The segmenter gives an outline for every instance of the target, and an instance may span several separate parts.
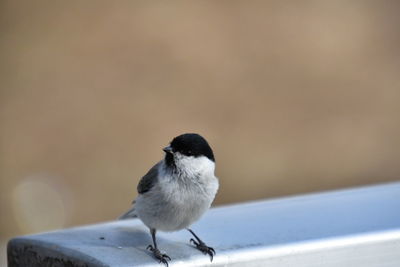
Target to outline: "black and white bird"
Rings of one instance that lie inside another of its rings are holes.
[[[133,207],[120,217],[120,219],[125,219],[138,217],[150,230],[153,242],[153,244],[146,247],[153,252],[155,258],[168,266],[168,260],[171,260],[169,256],[160,252],[156,240],[156,231],[177,231],[185,228],[195,237],[189,240],[195,245],[197,249],[210,256],[211,262],[216,251],[211,247],[209,247],[188,227],[193,223],[199,219],[210,207],[218,190],[219,185],[218,180],[214,173],[215,167],[215,160],[213,152],[209,144],[200,134],[188,133],[177,136],[173,139],[168,146],[163,149],[165,153],[165,158],[152,167],[145,176],[144,175],[137,186],[138,196],[133,202]]]

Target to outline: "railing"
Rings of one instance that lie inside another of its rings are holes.
[[[171,233],[158,233],[158,244],[161,250],[169,255],[172,259],[169,266],[266,266],[270,267],[283,266],[349,266],[353,267],[388,266],[400,266],[400,182],[373,186],[270,200],[239,204],[211,209],[192,229],[210,246],[214,247],[216,254],[212,263],[208,256],[204,255],[189,244],[190,234],[186,231]],[[151,242],[151,238],[146,227],[137,219],[98,224],[28,236],[13,238],[8,245],[8,266],[163,266],[153,259],[152,255],[146,248]]]

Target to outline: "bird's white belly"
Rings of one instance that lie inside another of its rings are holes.
[[[148,227],[163,231],[175,231],[186,228],[194,222],[198,220],[210,206],[218,188],[218,183],[217,179],[213,177],[212,183],[206,188],[197,187],[197,189],[193,188],[190,190],[177,184],[174,186],[170,184],[166,187],[161,184],[159,188],[155,188],[149,194],[141,195],[137,198],[135,207],[137,211],[138,216]],[[168,192],[164,189],[168,187]]]

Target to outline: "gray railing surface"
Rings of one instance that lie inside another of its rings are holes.
[[[283,266],[349,266],[353,267],[386,266],[400,266],[400,183],[388,184],[284,198],[213,208],[197,223],[192,228],[208,245],[214,247],[216,254],[213,261],[189,244],[190,234],[186,231],[171,233],[158,233],[158,244],[162,252],[167,253],[172,259],[169,266],[266,266],[270,267]],[[145,248],[152,242],[147,229],[138,219],[117,221],[15,238],[8,243],[8,266],[164,266],[154,260],[151,253]]]

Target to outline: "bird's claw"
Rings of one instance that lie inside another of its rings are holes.
[[[171,258],[166,254],[161,253],[158,248],[155,248],[151,245],[149,245],[146,249],[151,251],[156,259],[159,260],[160,263],[164,263],[167,267],[169,266],[167,260],[171,261]]]
[[[196,248],[205,254],[208,254],[210,257],[211,263],[213,259],[213,258],[216,253],[214,249],[212,247],[208,247],[205,243],[201,241],[199,242],[191,238],[190,241],[192,243],[196,246]]]

